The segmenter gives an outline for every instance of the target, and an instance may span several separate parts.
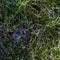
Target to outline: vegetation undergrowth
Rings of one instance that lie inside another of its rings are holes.
[[[0,3],[0,60],[60,60],[60,1],[58,0],[1,0]]]

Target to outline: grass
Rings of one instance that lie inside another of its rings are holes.
[[[60,60],[60,34],[59,35],[60,27],[60,1],[58,0],[54,0],[50,1],[46,0],[8,0],[4,1],[6,0],[1,0],[0,5],[0,60]]]

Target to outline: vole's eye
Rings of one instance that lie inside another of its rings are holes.
[[[11,35],[15,32],[8,32],[9,35]]]

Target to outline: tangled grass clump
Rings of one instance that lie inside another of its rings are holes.
[[[4,1],[6,0],[1,0],[0,3],[0,60],[60,60],[60,1],[58,0],[8,0]]]

